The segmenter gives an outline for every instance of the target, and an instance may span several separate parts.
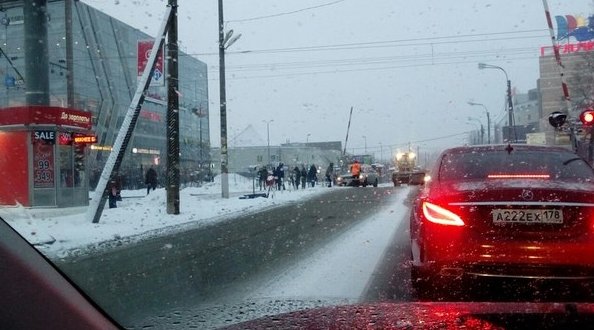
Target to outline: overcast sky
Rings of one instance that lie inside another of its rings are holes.
[[[537,87],[539,47],[551,45],[542,1],[493,0],[489,1],[373,0],[224,0],[226,29],[243,36],[228,49],[226,60],[229,140],[251,124],[266,138],[266,125],[262,120],[274,120],[270,125],[270,143],[296,142],[313,141],[345,141],[350,106],[354,107],[348,146],[350,152],[362,153],[366,141],[369,152],[379,151],[380,146],[402,148],[409,142],[428,151],[467,142],[466,131],[477,129],[477,120],[468,120],[469,115],[487,124],[484,108],[467,105],[468,100],[484,104],[490,110],[492,122],[506,117],[504,100],[506,87],[505,76],[500,70],[477,70],[478,62],[504,67],[518,93]],[[182,49],[208,64],[212,146],[220,144],[218,54],[217,1],[179,0],[179,34]],[[87,3],[151,35],[157,33],[167,1],[147,0],[126,1],[110,0],[82,0]],[[548,1],[552,15],[582,15],[586,17],[593,12],[590,0]]]

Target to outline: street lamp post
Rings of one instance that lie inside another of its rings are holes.
[[[480,144],[484,144],[484,128],[483,124],[479,119],[472,117],[468,117],[468,121],[473,120],[479,123],[480,125]]]
[[[477,103],[469,101],[468,104],[472,106],[482,106],[485,110],[487,118],[487,143],[490,144],[491,144],[491,138],[490,140],[491,135],[491,131],[490,114],[488,110],[485,105],[481,103]]]
[[[362,136],[364,140],[364,151],[366,155],[367,153],[367,141],[366,136]]]
[[[483,69],[497,69],[502,71],[505,75],[507,83],[507,92],[508,114],[508,125],[513,132],[514,142],[517,142],[517,136],[515,128],[514,118],[513,111],[513,104],[511,88],[511,82],[506,71],[501,67],[493,65],[482,63],[478,63],[478,68],[482,70]],[[510,138],[511,140],[511,135]]]
[[[265,122],[267,126],[267,146],[268,160],[268,164],[271,164],[270,148],[270,144],[269,127],[270,123],[274,121],[275,120],[263,120],[263,122]]]

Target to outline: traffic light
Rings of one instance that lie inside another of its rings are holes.
[[[589,108],[581,112],[580,116],[580,120],[584,126],[592,126],[594,123],[594,109]]]

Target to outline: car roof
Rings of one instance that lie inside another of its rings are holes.
[[[559,146],[541,145],[515,144],[495,144],[493,145],[482,145],[462,146],[450,148],[445,150],[444,153],[454,153],[477,152],[489,152],[504,151],[511,146],[512,151],[530,151],[553,152],[564,152],[575,153],[571,149],[564,147]]]

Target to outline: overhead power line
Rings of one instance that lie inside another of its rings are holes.
[[[230,80],[258,79],[261,78],[287,77],[323,74],[332,74],[352,72],[359,72],[370,71],[403,69],[408,68],[425,67],[449,65],[468,64],[469,60],[461,60],[453,62],[428,62],[408,64],[370,67],[345,69],[332,69],[316,71],[292,72],[277,74],[247,76],[235,76]],[[528,56],[526,57],[517,57],[513,58],[509,57],[505,60],[533,60],[536,56]],[[213,78],[208,80],[217,80]]]
[[[434,37],[390,40],[369,42],[349,43],[308,46],[281,48],[245,50],[230,52],[228,54],[250,54],[291,52],[314,51],[359,49],[393,47],[402,47],[425,46],[444,44],[464,43],[502,41],[507,41],[517,39],[533,39],[546,37],[545,30],[539,29],[537,30],[531,30],[515,31],[475,34]],[[530,35],[511,37],[509,35],[527,34],[528,33],[533,33]],[[489,36],[507,36],[500,38],[483,38]],[[195,55],[209,55],[215,53],[203,53]],[[543,33],[535,35],[536,32]]]
[[[269,15],[250,18],[232,20],[228,20],[225,22],[246,22],[259,20],[272,18],[289,15],[301,12],[315,9],[323,7],[329,6],[342,2],[346,1],[344,0],[338,0],[332,2],[319,5],[310,7],[303,8],[296,10],[292,11],[273,14]]]
[[[411,141],[406,142],[406,143],[384,144],[381,146],[368,146],[367,149],[369,151],[375,151],[383,149],[386,149],[409,146],[411,144],[418,144],[420,143],[436,141],[449,139],[455,137],[462,136],[470,134],[474,130],[462,131],[464,132],[457,133],[436,137],[426,139]],[[350,147],[349,150],[362,150],[366,147]]]

